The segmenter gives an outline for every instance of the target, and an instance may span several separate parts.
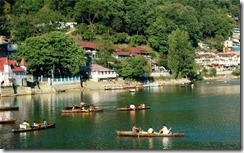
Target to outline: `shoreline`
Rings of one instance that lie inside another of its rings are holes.
[[[80,83],[63,84],[53,85],[52,86],[45,84],[47,83],[40,82],[40,90],[37,86],[33,88],[27,87],[18,87],[17,94],[13,94],[13,88],[11,87],[2,87],[1,90],[1,97],[21,96],[25,95],[46,94],[50,94],[62,92],[83,91],[100,90],[106,90],[105,88],[107,88],[107,90],[124,90],[131,88],[138,88],[143,87],[141,82],[131,82],[127,83],[124,81],[110,81],[96,82],[88,80],[88,81],[83,82],[83,87],[81,87]],[[183,84],[187,84],[191,83],[191,81],[187,79],[183,78],[184,79],[168,79],[156,80],[150,83],[151,86],[163,86],[172,85]],[[223,76],[211,77],[203,77],[202,81],[211,80],[226,79],[224,80],[235,79],[240,79],[240,76],[235,76],[231,75],[225,76],[227,75]]]

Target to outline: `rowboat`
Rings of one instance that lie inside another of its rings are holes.
[[[117,136],[121,136],[136,137],[184,137],[184,133],[177,133],[165,134],[161,134],[157,132],[151,133],[144,132],[140,132],[136,133],[131,131],[120,131],[116,130],[116,132]]]
[[[140,110],[150,109],[150,106],[148,106],[144,108],[134,108],[136,109],[129,108],[124,107],[126,108],[117,108],[117,111],[127,111]]]
[[[13,133],[24,132],[32,131],[43,130],[50,128],[55,127],[55,124],[57,123],[48,123],[47,127],[43,126],[45,125],[41,125],[37,128],[33,128],[29,127],[25,129],[25,128],[12,129],[12,131]]]
[[[15,122],[17,120],[15,119],[10,119],[6,120],[2,120],[1,119],[0,124],[10,124]]]
[[[19,110],[19,106],[2,106],[1,108],[0,106],[0,111],[8,111],[15,110]]]
[[[76,106],[78,105],[74,106],[67,106],[66,105],[65,110],[70,110],[74,108],[75,109],[80,109],[82,107],[80,106]],[[86,105],[83,107],[88,108],[91,106]]]
[[[96,112],[101,112],[104,110],[102,109],[98,109],[88,110],[90,109],[86,110],[74,109],[75,110],[70,109],[72,110],[61,110],[62,113],[83,113]]]

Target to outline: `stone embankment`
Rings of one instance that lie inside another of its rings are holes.
[[[40,82],[40,87],[39,89],[37,85],[33,88],[27,87],[17,87],[17,94],[14,94],[14,91],[12,87],[1,87],[0,90],[1,97],[12,96],[22,95],[41,94],[51,93],[64,92],[65,92],[77,90],[83,91],[81,90],[103,90],[106,88],[119,88],[132,87],[136,87],[142,85],[140,82],[131,82],[127,83],[124,81],[106,81],[102,82],[86,81],[87,82],[83,82],[83,86],[81,87],[80,83],[62,84],[57,85],[53,85],[51,86],[44,82]],[[190,81],[186,79],[176,79],[178,80],[172,79],[167,79],[163,80],[156,80],[152,83],[163,85],[161,86],[168,85],[173,85],[177,84],[190,83]],[[241,78],[230,75],[226,76],[225,74],[225,76],[211,77],[205,77],[204,80],[219,79],[224,79]]]
[[[14,94],[14,91],[12,87],[1,87],[0,94],[1,92],[1,97],[13,96],[22,95],[41,94],[51,93],[64,92],[72,91],[77,90],[103,90],[106,88],[117,88],[134,87],[142,85],[141,83],[137,82],[133,82],[127,83],[124,81],[106,81],[102,82],[86,81],[87,82],[83,82],[83,86],[81,87],[82,86],[78,83],[66,84],[53,85],[51,86],[44,82],[40,82],[39,86],[41,87],[39,89],[38,86],[33,87],[35,88],[25,87],[17,87],[17,94]],[[167,85],[178,84],[187,83],[190,81],[186,79],[180,79],[176,80],[172,79],[167,79],[169,80],[158,80],[154,82],[162,85]]]

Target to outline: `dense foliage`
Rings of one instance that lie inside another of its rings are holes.
[[[192,63],[194,59],[190,56],[178,70],[168,62],[174,53],[172,48],[173,42],[177,42],[177,36],[172,36],[174,31],[182,31],[178,33],[184,36],[187,32],[188,41],[187,46],[183,51],[177,50],[183,54],[193,54],[194,49],[199,41],[209,41],[212,49],[216,49],[222,51],[222,42],[231,35],[231,29],[236,25],[240,25],[240,1],[236,0],[58,0],[0,0],[0,20],[1,26],[0,31],[1,35],[5,35],[16,41],[20,44],[24,41],[27,45],[29,37],[39,36],[54,31],[67,31],[64,26],[64,22],[77,22],[76,30],[72,35],[79,39],[96,42],[105,42],[110,45],[125,44],[132,46],[146,45],[152,52],[156,53],[154,57],[157,64],[167,68],[171,68],[173,73],[177,76],[181,71],[182,75],[189,75],[193,73],[184,70],[186,65],[188,70],[193,67]],[[109,46],[102,51],[101,56],[106,57],[96,61],[106,67],[110,63],[105,61],[115,62],[108,54],[112,52]],[[169,40],[170,37],[176,37]],[[38,50],[32,50],[34,53]]]
[[[168,65],[171,70],[176,78],[178,78],[178,76],[185,77],[189,76],[190,73],[192,73],[194,65],[194,58],[195,60],[194,54],[195,56],[194,50],[190,43],[189,42],[189,38],[188,33],[179,29],[176,29],[178,30],[171,32],[173,33],[169,35],[168,43],[169,47],[168,50],[169,50],[168,59]]]
[[[23,58],[27,61],[28,65],[28,69],[36,76],[44,75],[45,76],[50,76],[53,72],[56,77],[65,77],[77,74],[80,66],[85,65],[85,60],[84,56],[83,51],[73,40],[70,36],[65,34],[61,32],[51,32],[41,36],[33,37],[26,39],[25,44],[20,46],[16,54],[14,54],[15,58]]]

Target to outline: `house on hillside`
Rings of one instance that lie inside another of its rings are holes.
[[[113,80],[117,78],[118,74],[113,70],[111,70],[107,68],[103,67],[100,65],[94,64],[92,64],[88,66],[84,66],[80,68],[80,71],[81,73],[84,72],[88,74],[90,80],[92,80],[96,82],[108,80]]]
[[[0,36],[0,57],[6,57],[11,58],[11,54],[16,51],[17,47],[17,45],[12,43],[11,41],[4,36]]]
[[[120,48],[116,46],[115,48],[116,52],[112,53],[112,54],[115,58],[120,60],[123,59],[124,59],[135,56],[140,55],[147,57],[149,56],[149,52],[147,50],[140,48],[133,48],[135,47],[130,48],[126,48],[124,51]]]
[[[83,48],[84,52],[84,54],[92,55],[93,59],[94,58],[97,52],[97,44],[93,42],[84,41],[80,40],[75,40],[75,42]]]
[[[126,48],[126,49],[122,51],[121,47],[115,46],[115,51],[117,51],[112,54],[116,59],[123,59],[134,56],[141,55],[145,56],[149,56],[149,52],[147,50],[140,48],[130,47],[132,48]],[[97,44],[93,42],[89,42],[80,40],[75,40],[75,42],[83,48],[84,52],[85,55],[91,57],[91,58],[95,58],[98,51],[99,50]]]
[[[22,57],[22,59],[19,65],[16,60],[10,60],[6,57],[1,57],[0,60],[0,76],[1,86],[9,86],[13,84],[11,83],[17,84],[15,85],[23,86],[24,80],[25,78],[26,80],[26,74],[27,70],[26,66],[26,62]]]

